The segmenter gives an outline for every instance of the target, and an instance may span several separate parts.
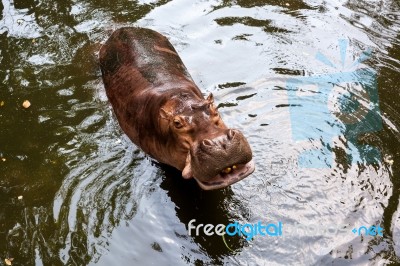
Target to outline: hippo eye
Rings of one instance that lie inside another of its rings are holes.
[[[178,119],[174,119],[173,123],[174,123],[175,128],[182,128],[183,126],[180,120]]]

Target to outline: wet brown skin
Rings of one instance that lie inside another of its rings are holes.
[[[226,187],[246,177],[254,171],[254,166],[251,149],[246,139],[240,131],[227,128],[215,107],[212,93],[205,99],[199,89],[194,83],[177,53],[166,37],[150,29],[127,27],[116,30],[101,48],[99,57],[103,80],[107,95],[121,127],[128,137],[145,152],[160,162],[170,165],[182,171],[182,177],[187,178],[195,178],[201,188],[208,190]],[[235,165],[235,169],[228,173],[221,173],[225,169]]]

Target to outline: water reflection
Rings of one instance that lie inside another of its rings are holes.
[[[244,8],[261,7],[270,6],[278,6],[286,8],[291,10],[312,9],[313,9],[312,5],[309,4],[304,1],[292,1],[274,0],[270,1],[260,0],[241,0],[229,1],[223,0],[220,4],[215,7],[229,7],[235,5],[237,5]]]
[[[187,226],[191,220],[195,219],[194,225],[203,224],[211,224],[215,225],[220,224],[228,225],[229,223],[243,219],[248,219],[248,207],[238,200],[230,188],[227,188],[220,191],[202,191],[194,181],[186,182],[180,178],[180,172],[168,166],[163,166],[165,177],[160,187],[165,190],[167,194],[175,205],[176,214],[180,222]],[[192,230],[193,239],[212,260],[213,262],[218,264],[222,263],[225,256],[229,256],[233,252],[239,252],[247,242],[242,238],[230,237],[224,240],[221,236],[216,235],[208,236],[202,232],[198,235]],[[208,244],[212,241],[213,245]],[[228,242],[225,245],[224,241]]]

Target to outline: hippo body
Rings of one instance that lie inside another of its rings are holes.
[[[208,190],[225,187],[242,179],[254,171],[251,148],[242,133],[237,130],[227,128],[221,118],[215,106],[212,93],[205,100],[200,90],[195,84],[177,53],[166,37],[150,29],[127,27],[116,30],[101,48],[99,57],[103,80],[107,96],[121,127],[128,137],[145,152],[160,162],[170,165],[182,171],[183,178],[195,178],[201,188]]]

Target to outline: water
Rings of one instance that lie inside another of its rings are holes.
[[[399,170],[400,150],[400,101],[398,88],[400,67],[400,4],[396,1],[234,1],[96,1],[2,0],[0,30],[0,143],[0,259],[13,258],[12,265],[202,265],[215,264],[238,265],[380,265],[400,262]],[[106,98],[97,64],[97,51],[113,30],[126,25],[149,27],[167,35],[203,93],[213,93],[225,123],[242,131],[247,137],[253,149],[256,170],[253,175],[225,190],[202,192],[193,181],[184,181],[178,172],[153,161],[132,144],[119,127]],[[195,224],[264,223],[282,221],[284,234],[280,237],[256,236],[249,242],[240,237],[223,237],[188,234],[188,223],[195,218]],[[363,225],[383,227],[383,236],[359,236],[350,231]],[[25,99],[33,104],[27,110],[21,107]],[[356,89],[369,87],[369,94]],[[359,69],[372,71],[363,76]],[[309,82],[317,76],[320,82]]]

